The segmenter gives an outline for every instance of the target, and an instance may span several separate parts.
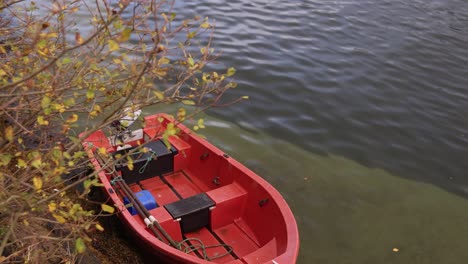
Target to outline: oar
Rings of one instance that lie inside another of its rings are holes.
[[[159,231],[160,231],[173,247],[178,248],[178,245],[164,229],[155,218],[151,214],[141,203],[135,196],[133,192],[132,192],[127,184],[122,179],[121,183],[122,182],[123,187],[126,191],[131,196],[133,200],[135,200],[138,205],[143,212],[146,217],[148,217],[144,220],[147,225],[149,224],[146,220],[147,218],[149,222],[151,226],[155,225]]]
[[[162,233],[167,240],[173,247],[178,248],[178,245],[171,237],[162,227],[157,221],[149,212],[141,202],[135,195],[123,179],[116,181],[121,189],[129,199],[145,223],[159,239],[159,240],[163,241],[160,235],[154,228],[155,225],[158,231]],[[101,164],[105,164],[104,159],[98,155],[100,154],[95,153],[95,156]],[[120,176],[114,171],[111,172],[113,180],[114,179]]]

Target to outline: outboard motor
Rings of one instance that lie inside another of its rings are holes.
[[[128,107],[123,111],[126,115],[122,118],[120,120],[116,120],[112,122],[110,126],[115,130],[114,135],[114,140],[118,140],[122,143],[124,143],[126,139],[127,139],[133,136],[132,132],[129,128],[129,126],[133,124],[138,118],[141,114],[142,111],[139,109],[135,111],[132,111],[132,108]]]

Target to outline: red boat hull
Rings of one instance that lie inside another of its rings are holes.
[[[124,143],[130,149],[138,149],[139,145],[148,146],[134,160],[116,168],[121,173],[133,192],[137,194],[147,194],[151,198],[145,198],[150,212],[166,232],[177,242],[190,241],[182,243],[184,247],[202,244],[205,248],[186,253],[169,245],[167,239],[159,240],[149,229],[139,214],[132,215],[124,201],[125,194],[118,188],[107,170],[102,170],[101,165],[96,158],[97,149],[105,149],[110,156],[117,157],[117,146],[100,130],[88,136],[83,143],[103,185],[113,204],[118,208],[120,217],[135,238],[148,251],[169,263],[296,263],[299,247],[299,237],[296,221],[286,202],[277,190],[262,178],[205,140],[197,136],[182,124],[178,124],[170,117],[164,113],[145,117],[145,126],[142,130],[142,137]],[[177,134],[168,138],[172,149],[161,149],[161,138],[167,127],[173,125],[178,129]],[[145,152],[148,148],[152,151],[150,156]],[[157,204],[153,205],[153,197]]]

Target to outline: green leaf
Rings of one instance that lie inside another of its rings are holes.
[[[190,58],[187,59],[189,60],[187,60],[190,66],[194,66],[194,60],[191,56]]]
[[[8,165],[12,158],[12,155],[8,154],[0,154],[0,166],[4,166]]]
[[[67,57],[65,58],[63,58],[62,63],[63,65],[68,64],[72,62],[71,58]]]
[[[236,71],[235,68],[231,67],[227,70],[226,76],[228,76],[229,77],[234,75]]]
[[[88,90],[86,94],[87,99],[92,99],[95,97],[95,93],[94,90]]]
[[[111,214],[114,213],[115,209],[115,208],[106,204],[101,204],[101,207],[103,211]]]
[[[47,45],[47,41],[44,39],[40,40],[36,45],[38,48],[42,49],[46,47]]]
[[[86,190],[90,188],[92,184],[92,180],[88,179],[86,179],[83,183],[84,189]]]
[[[86,248],[84,241],[82,238],[78,238],[77,240],[76,238],[75,244],[75,248],[77,253],[81,254],[85,252]]]

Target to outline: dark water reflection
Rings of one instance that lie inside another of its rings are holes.
[[[181,3],[181,10],[191,10],[195,13],[215,19],[218,30],[216,44],[225,52],[220,62],[238,68],[237,79],[241,85],[232,96],[248,94],[252,101],[227,109],[210,112],[227,120],[257,128],[314,152],[339,154],[372,167],[385,168],[402,176],[425,182],[429,182],[466,196],[465,188],[468,184],[467,169],[468,124],[466,107],[468,75],[468,3],[464,1],[245,1],[212,1]]]

